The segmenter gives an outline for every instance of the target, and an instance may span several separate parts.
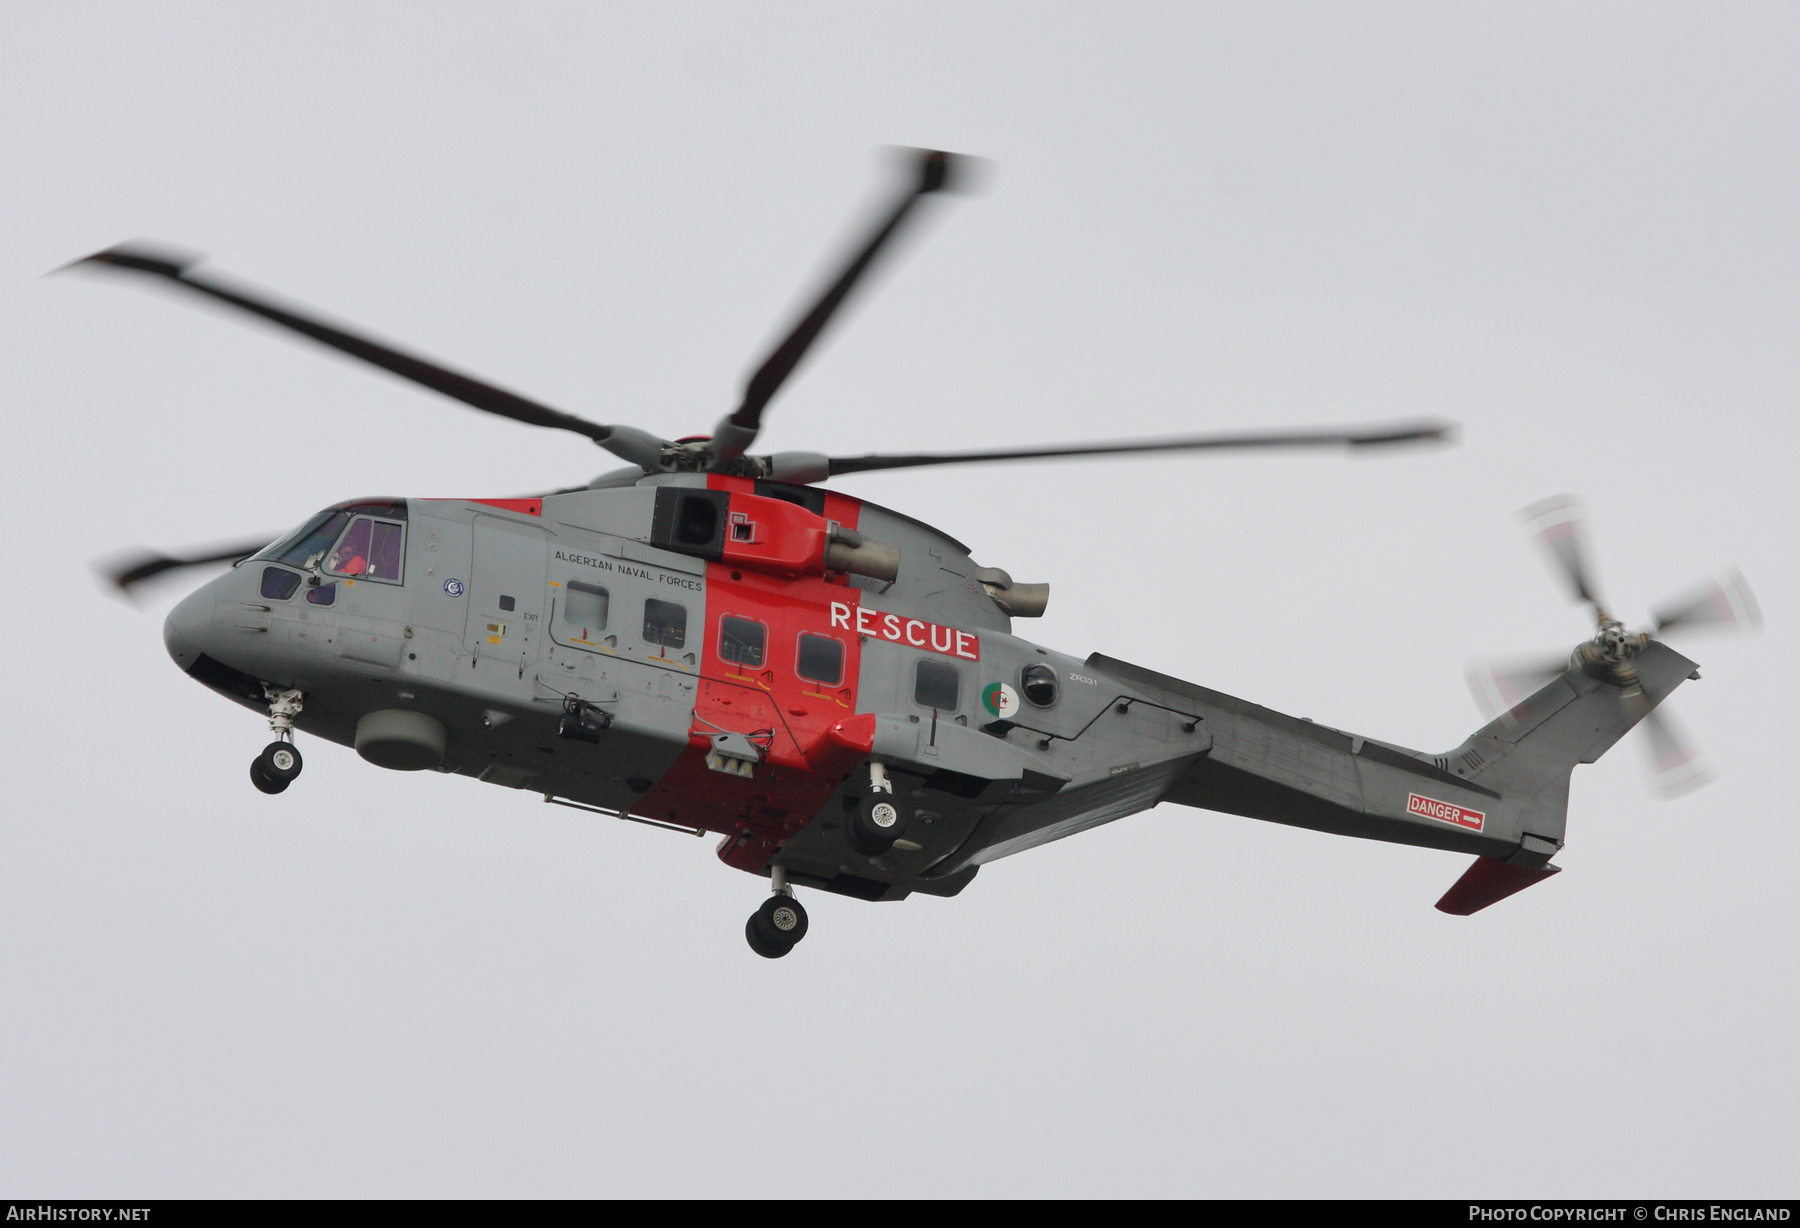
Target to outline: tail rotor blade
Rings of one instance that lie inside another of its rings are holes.
[[[1716,774],[1694,744],[1673,720],[1659,708],[1651,711],[1641,723],[1651,758],[1651,783],[1656,792],[1666,798],[1676,798],[1702,788],[1716,778]]]
[[[1531,505],[1520,512],[1529,535],[1546,550],[1566,579],[1576,599],[1598,607],[1601,603],[1591,569],[1587,561],[1585,517],[1585,509],[1580,499],[1573,495],[1558,495]]]
[[[1481,662],[1470,664],[1466,671],[1466,679],[1476,703],[1488,720],[1504,719],[1511,723],[1526,699],[1566,671],[1567,660],[1545,660],[1508,664]]]
[[[1714,628],[1734,632],[1759,630],[1761,625],[1760,609],[1742,574],[1733,566],[1727,566],[1696,588],[1666,602],[1653,611],[1654,630],[1659,633],[1672,629]]]

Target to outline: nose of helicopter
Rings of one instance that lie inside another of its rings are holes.
[[[215,585],[209,583],[187,596],[170,611],[163,628],[165,646],[171,657],[184,672],[191,670],[207,642],[213,624],[216,601]]]

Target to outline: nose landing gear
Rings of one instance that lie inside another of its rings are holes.
[[[280,794],[300,775],[303,765],[302,756],[292,741],[294,718],[302,711],[302,695],[298,690],[265,688],[265,693],[269,701],[270,727],[278,739],[266,747],[250,765],[250,775],[254,786],[264,794]]]
[[[746,922],[745,934],[752,951],[765,958],[776,959],[786,955],[807,933],[808,920],[805,908],[793,897],[791,888],[787,883],[783,866],[771,867],[771,882],[774,893]]]

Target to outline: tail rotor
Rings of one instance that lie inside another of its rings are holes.
[[[1655,607],[1649,631],[1631,632],[1606,609],[1590,559],[1585,507],[1576,495],[1559,495],[1530,505],[1519,513],[1528,535],[1542,547],[1575,601],[1588,606],[1597,631],[1565,660],[1547,659],[1506,664],[1475,663],[1467,671],[1468,684],[1478,705],[1489,719],[1512,724],[1524,700],[1570,668],[1581,668],[1642,697],[1632,660],[1655,639],[1671,631],[1683,634],[1703,630],[1743,633],[1761,628],[1760,611],[1745,579],[1735,567],[1726,566],[1702,583]],[[1693,741],[1670,716],[1659,709],[1648,712],[1641,723],[1649,756],[1652,788],[1663,797],[1680,797],[1709,783],[1716,776]]]

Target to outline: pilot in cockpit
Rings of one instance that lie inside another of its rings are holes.
[[[367,568],[367,554],[370,532],[370,521],[358,517],[353,523],[327,561],[326,570],[337,574],[349,576],[362,576]]]

